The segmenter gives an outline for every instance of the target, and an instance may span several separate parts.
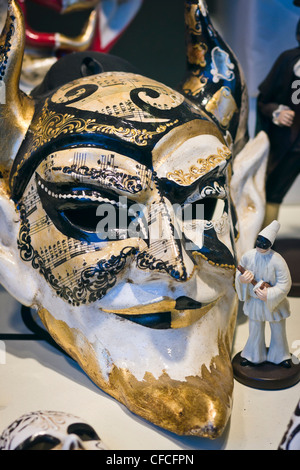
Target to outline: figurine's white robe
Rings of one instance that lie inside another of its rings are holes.
[[[249,318],[249,338],[241,356],[254,363],[259,363],[267,360],[271,362],[278,363],[290,358],[285,329],[285,319],[290,316],[290,309],[287,297],[291,287],[291,279],[288,267],[284,259],[277,253],[270,249],[265,253],[259,253],[255,248],[244,254],[241,259],[240,264],[247,270],[252,272],[256,281],[263,280],[273,286],[267,289],[267,299],[265,302],[259,299],[254,292],[252,284],[242,284],[239,279],[241,274],[237,271],[236,278],[236,289],[239,299],[244,302],[244,312]],[[264,331],[265,321],[270,322],[271,330],[271,341],[268,352],[265,344]]]

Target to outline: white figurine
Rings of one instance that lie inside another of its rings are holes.
[[[260,232],[257,238],[255,248],[245,253],[241,259],[239,268],[243,273],[237,270],[236,277],[236,289],[240,300],[244,302],[244,313],[249,317],[249,338],[241,354],[242,361],[240,365],[255,364],[260,364],[266,361],[286,367],[291,367],[291,358],[286,337],[285,320],[291,315],[287,296],[291,287],[291,276],[287,265],[283,257],[271,249],[281,224],[275,220]],[[268,349],[265,343],[265,321],[270,323],[271,333],[271,341]],[[262,281],[269,283],[269,287],[262,285]]]

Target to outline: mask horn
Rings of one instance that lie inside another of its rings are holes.
[[[244,78],[236,57],[214,28],[210,19],[205,0],[185,0],[185,22],[186,32],[187,66],[186,73],[178,90],[201,108],[218,126],[222,132],[227,143],[231,146],[233,153],[237,153],[245,144],[248,139],[248,96]]]
[[[33,100],[23,93],[19,88],[19,83],[24,51],[25,37],[25,30],[23,17],[20,9],[15,0],[8,0],[8,8],[6,22],[0,37],[0,140],[1,144],[0,163],[0,168],[1,172],[7,173],[9,170],[28,129],[34,113],[34,104]]]

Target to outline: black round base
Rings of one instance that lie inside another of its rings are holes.
[[[240,352],[233,358],[232,362],[234,378],[239,382],[249,387],[266,390],[279,390],[291,387],[300,381],[300,365],[297,358],[293,356],[291,358],[291,368],[286,368],[281,365],[277,365],[272,363],[266,362],[256,365],[250,365],[242,366]]]

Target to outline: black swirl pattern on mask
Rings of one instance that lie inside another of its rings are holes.
[[[94,180],[100,183],[104,182],[106,186],[113,187],[118,189],[127,191],[130,193],[134,194],[142,190],[143,188],[141,180],[139,176],[129,175],[124,172],[113,170],[109,168],[103,169],[94,168],[90,168],[86,166],[82,166],[78,168],[75,164],[70,166],[60,167],[53,167],[51,171],[61,171],[65,174],[89,177]]]
[[[149,253],[144,251],[137,255],[137,265],[140,269],[154,271],[160,271],[165,272],[173,278],[177,280],[184,281],[187,279],[187,273],[184,267],[181,274],[178,269],[167,261],[164,261],[156,258]]]
[[[164,109],[157,106],[152,105],[141,98],[140,94],[143,93],[148,97],[153,99],[158,98],[162,95],[157,90],[147,87],[139,87],[131,90],[130,94],[130,98],[133,103],[144,112],[148,113],[156,118],[169,120],[173,118],[179,111],[184,115],[184,111],[187,103],[176,104],[172,107]]]

